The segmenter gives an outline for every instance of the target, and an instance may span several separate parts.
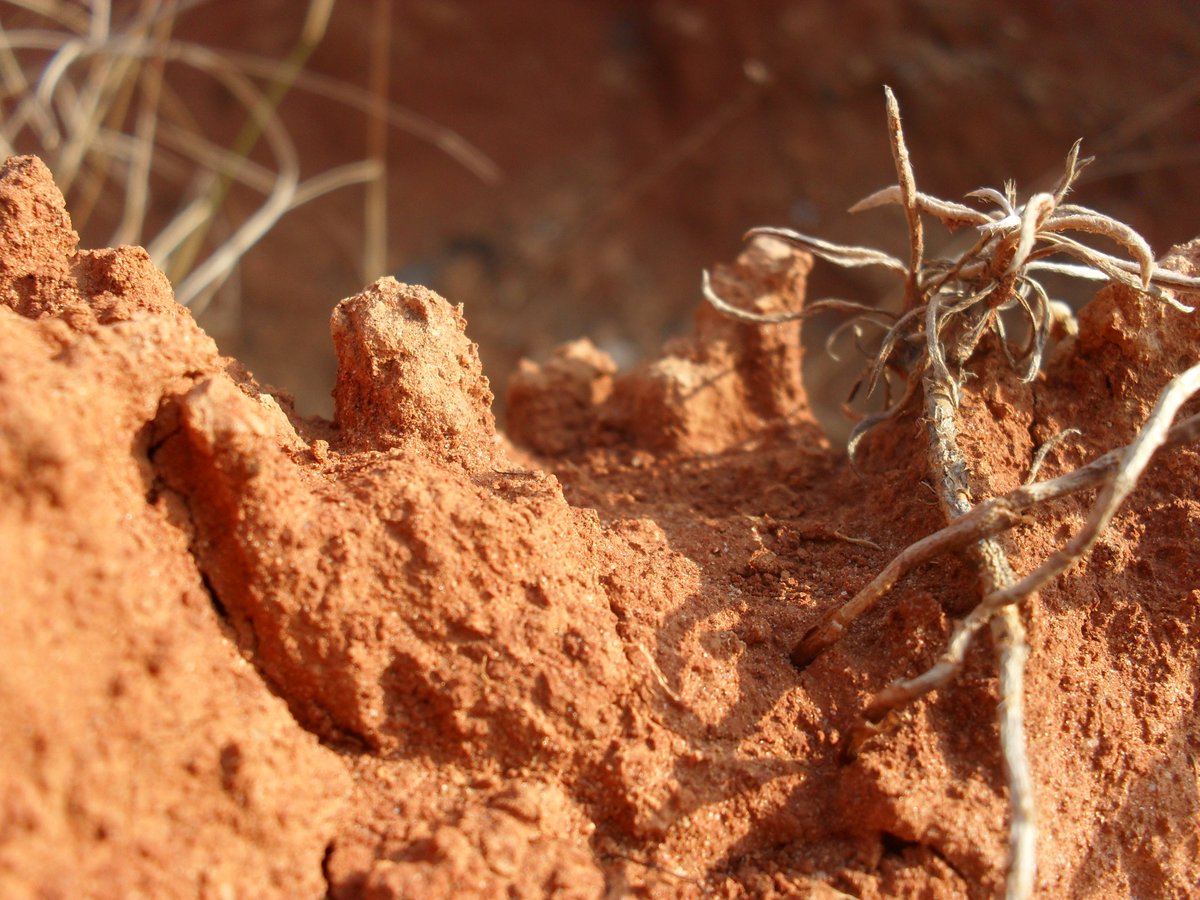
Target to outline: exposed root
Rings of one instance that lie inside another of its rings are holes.
[[[1017,606],[1011,605],[1002,608],[992,620],[993,641],[998,662],[1000,703],[998,710],[1001,749],[1009,790],[1010,833],[1009,838],[1009,866],[1006,881],[1006,895],[1010,900],[1032,896],[1036,871],[1036,825],[1033,782],[1028,762],[1024,725],[1024,669],[1029,653],[1024,624]]]

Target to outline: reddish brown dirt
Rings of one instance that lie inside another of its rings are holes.
[[[800,326],[757,329],[700,310],[694,333],[626,375],[587,342],[566,346],[543,366],[523,365],[511,383],[511,443],[494,428],[489,387],[460,311],[429,290],[384,280],[336,307],[332,331],[339,362],[335,420],[303,419],[214,347],[138,249],[79,251],[62,200],[41,163],[25,157],[0,171],[0,584],[5,626],[0,633],[0,893],[13,896],[623,896],[992,896],[1004,855],[1005,792],[998,758],[990,649],[978,646],[954,686],[917,705],[849,762],[844,738],[872,691],[928,665],[977,590],[966,563],[951,557],[923,567],[802,673],[789,664],[788,651],[818,615],[850,594],[907,543],[941,525],[927,494],[919,423],[911,415],[868,436],[856,474],[820,434],[800,383]],[[1042,897],[1183,896],[1200,884],[1198,452],[1193,447],[1162,454],[1090,560],[1032,603],[1028,720],[1041,821],[1039,889]],[[1167,378],[1198,358],[1200,320],[1108,289],[1084,311],[1080,339],[1059,345],[1045,378],[1023,387],[984,356],[964,401],[964,444],[975,461],[981,495],[1017,485],[1035,445],[1070,425],[1085,433],[1050,456],[1056,473],[1130,437]],[[722,292],[766,311],[802,302],[810,260],[761,243],[714,274]],[[1058,505],[1012,536],[1013,562],[1028,569],[1082,522],[1086,498]],[[1171,265],[1196,272],[1200,245],[1180,248]]]
[[[586,335],[626,368],[686,329],[698,295],[699,268],[736,254],[742,230],[759,224],[787,225],[837,240],[903,250],[894,210],[849,216],[847,205],[888,182],[892,169],[884,133],[881,84],[896,88],[920,185],[940,197],[1015,178],[1023,193],[1052,186],[1072,141],[1099,157],[1081,180],[1080,202],[1133,224],[1159,252],[1196,234],[1192,197],[1200,196],[1200,7],[1192,0],[1141,3],[1135,16],[1121,3],[1013,0],[1002,3],[865,0],[622,0],[486,2],[414,0],[392,5],[389,99],[427,121],[453,129],[496,162],[502,178],[487,184],[426,141],[398,127],[388,134],[388,255],[386,271],[363,272],[363,191],[356,186],[328,194],[288,214],[246,257],[233,287],[199,319],[225,352],[242,360],[262,379],[295,394],[300,409],[329,416],[336,358],[327,337],[331,306],[384,273],[429,286],[463,306],[499,400],[520,357],[547,360],[556,345]],[[286,0],[206,0],[180,14],[172,35],[221,51],[284,59],[299,37],[310,4]],[[363,158],[368,127],[361,110],[300,86],[290,91],[279,109],[308,177]],[[305,66],[310,74],[340,80],[350,91],[367,88],[369,54],[378,29],[374,1],[337,0],[327,34]],[[205,138],[228,147],[244,120],[241,106],[219,82],[185,66],[169,65],[165,76]],[[126,200],[122,187],[94,210],[89,178],[76,178],[73,212],[85,246],[108,246]],[[881,288],[870,272],[818,270],[815,291],[850,298],[876,297]],[[147,213],[153,225],[180,208],[192,183],[190,163]],[[51,27],[20,4],[0,2],[6,29]],[[234,191],[231,216],[215,229],[223,237],[262,197]],[[826,424],[840,424],[836,405],[848,386],[813,391]],[[838,373],[813,352],[807,376],[815,385]],[[138,2],[113,2],[113,23],[127,22]],[[48,54],[21,55],[32,81]],[[279,165],[264,145],[254,158],[268,169]],[[164,171],[180,164],[177,148],[166,148]],[[17,151],[48,153],[30,142]]]

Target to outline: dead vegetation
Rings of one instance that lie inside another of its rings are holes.
[[[890,714],[948,683],[961,668],[966,651],[984,625],[990,625],[999,677],[998,721],[1008,785],[1010,814],[1006,893],[1011,899],[1031,896],[1035,882],[1037,828],[1024,730],[1023,679],[1029,651],[1021,608],[1043,586],[1087,556],[1157,450],[1200,437],[1200,416],[1171,425],[1182,404],[1200,389],[1200,366],[1193,366],[1169,382],[1135,441],[1059,478],[1035,483],[1042,453],[1033,457],[1025,486],[1004,496],[977,501],[970,486],[971,464],[958,445],[958,408],[969,362],[986,337],[992,334],[1023,381],[1032,381],[1040,370],[1052,335],[1074,331],[1071,309],[1053,300],[1039,278],[1043,272],[1119,284],[1187,313],[1193,310],[1174,295],[1200,290],[1200,280],[1158,266],[1147,242],[1131,226],[1066,200],[1073,184],[1092,159],[1081,159],[1079,141],[1069,151],[1062,177],[1052,192],[1036,193],[1021,203],[1011,182],[1002,189],[982,188],[967,195],[985,208],[933,197],[918,191],[894,95],[885,88],[890,140],[898,181],[852,206],[853,212],[896,203],[907,219],[910,253],[908,262],[871,248],[839,245],[782,228],[754,228],[746,237],[776,237],[842,267],[878,266],[895,273],[904,281],[904,305],[897,314],[846,300],[820,300],[794,312],[766,316],[726,304],[704,276],[704,295],[718,310],[764,326],[831,309],[855,313],[844,326],[861,339],[869,328],[883,333],[854,390],[884,394],[883,411],[860,420],[847,442],[850,456],[867,430],[909,409],[922,397],[929,460],[947,527],[909,546],[858,594],[813,625],[793,650],[793,661],[802,669],[835,642],[911,568],[941,553],[966,547],[977,568],[982,599],[955,627],[935,665],[916,677],[897,681],[874,696],[845,747],[849,756],[885,729]],[[1002,533],[1023,523],[1028,512],[1049,501],[1090,488],[1100,488],[1084,527],[1033,570],[1019,577],[1010,565]],[[968,250],[947,259],[927,256],[922,215],[934,217],[949,229],[974,228],[978,236]],[[1068,235],[1072,232],[1100,236],[1118,245],[1128,257],[1111,255]],[[888,369],[901,373],[902,390],[894,391]],[[1018,317],[1018,328],[1006,323],[1006,313]]]
[[[307,60],[322,41],[336,9],[336,0],[310,0],[295,44],[279,59],[237,52],[180,37],[181,19],[207,4],[202,0],[115,4],[8,0],[8,22],[0,24],[0,152],[5,156],[32,153],[44,158],[71,205],[77,227],[86,228],[93,214],[112,229],[107,245],[142,244],[174,284],[177,300],[198,314],[226,285],[235,285],[241,258],[288,213],[328,192],[365,185],[364,282],[385,273],[386,218],[382,213],[387,176],[386,138],[392,127],[435,146],[486,183],[497,180],[496,164],[457,134],[390,102],[383,68],[391,26],[387,3],[377,2],[370,82],[365,88],[306,71]],[[328,97],[362,113],[369,157],[302,178],[300,137],[288,131],[277,110],[292,90]],[[245,119],[227,140],[213,134],[189,109],[189,92],[208,81],[220,87]]]

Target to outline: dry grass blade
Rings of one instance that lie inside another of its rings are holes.
[[[119,209],[110,243],[143,243],[176,287],[176,298],[199,312],[232,275],[243,255],[291,209],[329,190],[374,178],[376,185],[370,207],[374,239],[371,268],[386,267],[379,249],[385,240],[381,211],[387,173],[382,161],[387,126],[397,127],[440,148],[488,183],[500,178],[495,163],[457,134],[389,102],[378,80],[369,91],[304,71],[306,60],[323,36],[336,6],[335,0],[309,0],[297,42],[282,59],[233,53],[177,39],[172,33],[179,16],[209,0],[139,0],[126,4],[12,0],[12,4],[40,17],[41,28],[0,29],[0,82],[7,113],[0,125],[0,146],[6,153],[33,152],[44,156],[70,203],[76,223],[86,228],[90,209],[113,203]],[[353,164],[300,183],[298,151],[275,111],[283,96],[297,86],[361,110],[372,123],[372,164]],[[218,82],[245,111],[245,127],[229,147],[208,140],[172,87],[182,78],[199,74]],[[249,215],[233,212],[225,197],[235,184],[262,194]],[[147,211],[163,209],[163,190],[169,191],[174,211],[158,219]],[[384,28],[376,28],[376,57],[382,60]],[[377,15],[390,13],[390,4],[378,3]],[[255,151],[258,143],[266,143],[270,156]]]
[[[223,68],[212,72],[224,81],[247,110],[248,117],[231,145],[231,153],[247,160],[261,137],[265,137],[280,164],[280,178],[259,209],[201,264],[193,268],[218,211],[224,203],[232,182],[229,176],[219,175],[208,183],[208,201],[210,214],[179,249],[167,274],[180,278],[183,271],[188,273],[180,285],[180,302],[189,306],[195,301],[202,307],[216,293],[243,254],[267,232],[290,207],[291,197],[284,197],[285,192],[293,195],[299,180],[298,157],[280,142],[291,144],[290,137],[282,127],[276,111],[309,57],[323,38],[333,11],[334,0],[310,0],[299,39],[279,65],[266,90],[247,92],[243,86],[249,84],[245,76],[215,54],[201,53],[204,57],[220,61]]]
[[[1079,436],[1083,433],[1077,428],[1069,428],[1058,433],[1038,447],[1033,456],[1027,476],[1023,486],[1028,486],[1036,482],[1037,477],[1049,454],[1060,445],[1069,437]]]
[[[864,418],[854,426],[847,440],[847,453],[852,465],[854,464],[856,447],[871,429],[884,422],[894,418],[907,408],[919,390],[919,380],[911,377],[906,383],[906,388],[900,399],[886,408],[881,412]]]
[[[995,204],[1000,210],[1004,217],[1015,216],[1016,212],[1009,198],[1003,193],[992,188],[979,188],[966,194],[966,197],[989,200]]]
[[[1081,231],[1103,236],[1125,247],[1139,264],[1143,290],[1148,287],[1155,268],[1152,250],[1144,238],[1131,227],[1112,218],[1081,208],[1073,207],[1069,214],[1057,215],[1045,226],[1047,231],[1054,232],[1069,230]]]
[[[869,321],[886,330],[891,325],[887,320],[888,314],[867,306],[851,301],[829,298],[806,304],[803,309],[787,311],[779,313],[761,313],[741,308],[730,304],[719,295],[712,286],[710,273],[705,269],[702,273],[702,292],[706,300],[715,308],[730,317],[755,324],[779,324],[796,321],[821,312],[832,311],[857,313],[859,317],[845,324],[853,324],[857,321]]]
[[[8,0],[12,5],[52,22],[66,31],[81,34],[87,32],[91,25],[91,18],[82,6],[71,3],[64,3],[59,0]]]
[[[159,106],[163,85],[165,61],[158,58],[151,60],[139,77],[140,97],[134,136],[135,142],[127,179],[122,219],[109,243],[119,245],[135,243],[143,233],[150,194],[150,179],[160,115]],[[175,21],[170,17],[163,17],[154,28],[156,41],[165,42]]]
[[[860,342],[864,334],[864,325],[871,325],[878,328],[886,334],[894,327],[895,321],[888,313],[876,309],[869,312],[864,312],[852,318],[845,320],[831,330],[825,341],[825,351],[834,361],[842,361],[833,347],[847,331],[852,332],[855,338],[855,345],[862,354],[867,355]],[[808,304],[805,309],[812,309],[818,304]]]
[[[1020,218],[1019,237],[1016,250],[1009,264],[1008,274],[1014,274],[1020,271],[1026,263],[1041,230],[1054,211],[1055,203],[1052,194],[1035,194],[1026,205]]]
[[[328,193],[353,185],[371,182],[379,177],[379,169],[373,160],[359,160],[327,171],[301,182],[298,186],[289,209],[291,211]]]
[[[1094,162],[1094,157],[1088,157],[1081,159],[1079,155],[1082,145],[1081,138],[1073,144],[1067,155],[1063,173],[1054,191],[1054,197],[1057,204],[1061,204],[1084,168],[1088,166]]]
[[[299,180],[299,159],[292,139],[275,112],[275,104],[239,73],[226,67],[220,55],[198,45],[178,44],[170,48],[167,58],[179,60],[208,71],[220,79],[245,107],[263,133],[275,156],[277,167],[276,181],[263,203],[221,246],[199,265],[192,268],[176,287],[177,300],[185,305],[211,297],[245,252],[265,234],[291,206]],[[208,224],[212,218],[211,194],[208,200],[208,214],[201,221]]]
[[[437,148],[486,184],[496,184],[502,180],[502,172],[498,164],[479,148],[472,144],[461,134],[428,118],[392,102],[387,103],[385,116],[389,125]],[[315,72],[304,70],[295,75],[295,88],[312,94],[330,99],[368,114],[376,114],[378,99],[362,88]],[[230,52],[225,54],[228,61],[247,74],[267,78],[277,69],[278,61],[251,54]]]
[[[388,131],[386,117],[389,90],[391,25],[392,5],[388,0],[375,0],[369,68],[370,92],[374,100],[371,114],[367,119],[366,143],[369,157],[378,167],[378,176],[367,184],[364,205],[364,241],[362,283],[369,283],[387,272],[388,223],[387,210],[387,142]]]
[[[867,368],[866,387],[867,396],[872,395],[883,376],[886,365],[893,357],[899,344],[913,336],[910,330],[920,325],[921,309],[910,309],[897,319],[885,335],[875,356]]]

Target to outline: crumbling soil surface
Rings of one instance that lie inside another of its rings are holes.
[[[233,360],[222,358],[139,248],[80,252],[60,194],[37,159],[12,158],[0,172],[0,890],[4,896],[401,897],[514,896],[994,896],[1005,857],[1006,797],[995,728],[996,682],[985,640],[953,686],[917,704],[849,760],[845,737],[874,691],[933,662],[952,625],[978,598],[968,562],[951,556],[922,567],[803,672],[789,662],[790,648],[823,612],[845,600],[908,543],[941,527],[915,413],[879,428],[864,441],[854,470],[814,423],[800,380],[800,325],[757,328],[698,311],[693,334],[627,374],[586,340],[562,347],[545,365],[524,364],[511,379],[508,437],[496,431],[490,390],[460,310],[427,289],[384,279],[337,306],[331,323],[338,364],[334,420],[302,419]],[[1039,892],[1043,897],[1183,896],[1200,886],[1200,664],[1200,482],[1196,447],[1162,453],[1092,556],[1031,603],[1027,717],[1039,816]],[[1130,439],[1168,378],[1200,357],[1200,319],[1108,287],[1083,311],[1080,336],[1058,345],[1044,378],[1025,386],[985,353],[963,399],[963,441],[982,497],[1020,484],[1036,447],[1067,427],[1083,430],[1049,455],[1050,476]],[[810,259],[761,243],[713,275],[723,295],[766,312],[802,303]],[[1046,509],[1010,537],[1014,564],[1029,569],[1082,524],[1087,496]],[[1187,245],[1166,262],[1189,273],[1200,269],[1200,244]]]
[[[653,355],[664,338],[686,332],[696,300],[699,270],[735,253],[744,229],[769,223],[903,254],[905,243],[888,213],[845,214],[849,204],[887,184],[892,168],[885,135],[881,84],[890,84],[899,98],[920,184],[935,196],[952,197],[1013,177],[1024,194],[1052,188],[1075,139],[1098,161],[1081,176],[1081,202],[1133,225],[1159,251],[1195,236],[1195,206],[1180,199],[1200,195],[1200,7],[1192,0],[1145,2],[1133,16],[1122,3],[1007,0],[1003,3],[863,0],[587,0],[522,0],[521,4],[420,0],[393,6],[389,98],[400,107],[459,134],[497,164],[499,181],[482,181],[436,147],[399,128],[388,134],[388,272],[463,303],[503,417],[508,375],[523,356],[545,361],[557,344],[586,335],[624,366]],[[335,360],[326,336],[330,305],[385,272],[362,273],[363,192],[352,187],[320,198],[284,218],[243,260],[240,286],[199,316],[221,348],[296,395],[301,410],[329,415]],[[180,35],[208,46],[283,58],[300,33],[309,4],[278,0],[208,3],[179,17]],[[363,158],[365,126],[360,111],[299,87],[290,91],[279,109],[310,176]],[[369,3],[342,1],[307,69],[363,88],[377,21]],[[206,128],[230,142],[242,118],[217,84],[189,93],[189,108]],[[872,271],[823,267],[815,275],[821,296],[874,297],[882,288]],[[805,378],[818,385],[839,374],[813,352]],[[829,428],[840,424],[836,403],[812,401]],[[106,245],[115,225],[87,228],[93,246]],[[828,320],[816,320],[807,341],[816,348]],[[839,402],[849,386],[839,381],[827,394]],[[262,197],[234,194],[245,205]]]

